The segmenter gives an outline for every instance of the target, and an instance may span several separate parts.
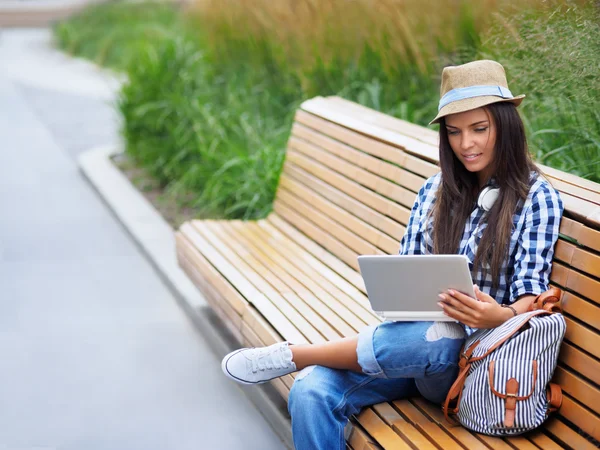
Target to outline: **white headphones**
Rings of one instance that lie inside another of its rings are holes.
[[[499,188],[491,186],[486,186],[481,192],[478,198],[477,202],[477,206],[487,212],[489,212],[497,199],[499,195]]]

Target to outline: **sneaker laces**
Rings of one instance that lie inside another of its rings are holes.
[[[256,353],[252,359],[251,357],[252,371],[254,373],[260,370],[261,371],[284,368],[290,366],[285,362],[284,353],[287,347],[282,346],[278,346],[274,348],[270,347],[256,349]]]

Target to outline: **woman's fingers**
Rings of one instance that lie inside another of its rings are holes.
[[[469,327],[472,322],[472,316],[468,313],[471,312],[467,309],[462,310],[460,309],[465,307],[460,302],[456,302],[453,304],[449,301],[445,301],[438,303],[442,308],[445,315],[462,323],[469,325]]]
[[[465,305],[471,308],[476,308],[478,304],[477,300],[467,295],[457,291],[451,289],[447,291],[451,296],[455,298],[461,302]]]
[[[439,295],[440,300],[462,311],[477,310],[478,306],[478,301],[466,295],[459,292],[450,289],[447,293],[443,293]]]
[[[441,301],[437,304],[442,307],[444,313],[450,317],[470,326],[479,317],[480,313],[481,302],[478,301],[466,295],[454,290],[448,290],[447,292],[439,295]]]
[[[474,290],[476,297],[479,301],[490,303],[496,303],[496,301],[489,295],[481,291],[478,286],[474,285]]]
[[[464,309],[464,305],[459,301],[453,297],[447,294],[438,294],[441,301],[437,304],[440,306],[445,310],[451,308],[455,310],[462,310]]]

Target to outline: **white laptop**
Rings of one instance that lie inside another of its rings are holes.
[[[445,315],[437,304],[439,301],[438,294],[449,289],[454,289],[475,298],[472,281],[466,256],[462,255],[366,255],[357,257],[372,309],[383,319],[397,321],[456,321]]]

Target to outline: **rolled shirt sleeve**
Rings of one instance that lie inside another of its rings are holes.
[[[560,221],[563,210],[563,204],[558,192],[547,183],[543,183],[533,192],[530,204],[525,213],[525,224],[517,242],[514,261],[515,265],[510,287],[510,301],[514,302],[521,296],[525,294],[537,295],[546,291],[548,287],[555,244],[558,238]]]

